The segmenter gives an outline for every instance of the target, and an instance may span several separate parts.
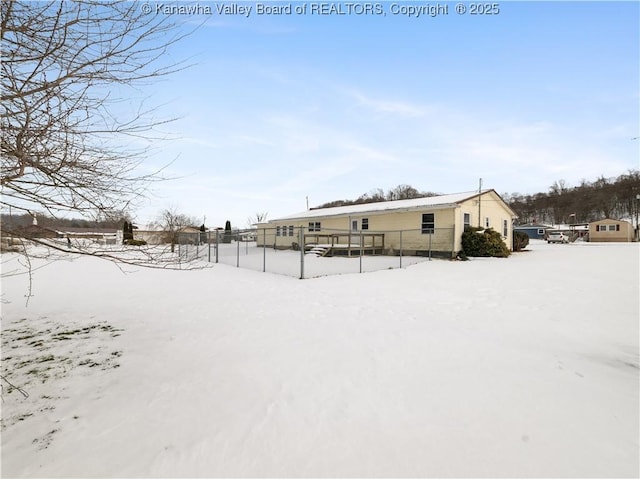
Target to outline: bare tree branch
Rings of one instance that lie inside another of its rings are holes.
[[[157,110],[144,106],[144,100],[135,108],[124,108],[122,102],[148,83],[181,69],[187,65],[164,60],[170,47],[185,36],[169,16],[145,15],[137,3],[117,0],[88,0],[40,2],[6,0],[1,3],[2,74],[0,81],[2,100],[0,109],[2,168],[0,183],[2,190],[1,205],[26,210],[43,209],[51,213],[58,211],[76,211],[81,213],[121,209],[141,198],[152,182],[162,179],[158,174],[140,174],[138,168],[148,151],[147,147],[132,148],[127,138],[134,136],[148,139],[156,127],[172,119],[157,118]]]

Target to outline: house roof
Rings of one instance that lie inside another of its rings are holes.
[[[427,207],[439,208],[456,207],[461,203],[480,195],[478,191],[467,192],[402,200],[387,201],[335,207],[314,209],[278,218],[270,221],[274,221],[302,219],[332,216],[351,215],[376,212],[411,209]],[[493,189],[482,190],[482,194],[493,192],[500,197],[494,190]],[[513,213],[505,202],[505,206]]]
[[[61,226],[63,227],[56,227],[48,228],[54,230],[62,234],[114,234],[119,230],[115,228],[79,227]]]
[[[539,224],[524,224],[520,225],[514,225],[514,229],[540,229],[551,228],[553,227],[549,225]]]
[[[619,219],[607,218],[605,218],[600,220],[594,221],[590,223],[589,224],[614,223],[627,223],[632,224],[631,221]]]

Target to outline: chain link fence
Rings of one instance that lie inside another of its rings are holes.
[[[305,227],[245,229],[227,233],[220,230],[181,236],[176,248],[181,261],[203,261],[259,271],[286,275],[303,279],[338,274],[360,273],[400,268],[437,258],[450,258],[456,255],[455,247],[454,228],[435,228],[430,230],[364,231],[329,230],[310,231]]]

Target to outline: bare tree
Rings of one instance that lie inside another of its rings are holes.
[[[165,52],[183,36],[169,16],[145,15],[139,3],[114,0],[86,0],[42,2],[3,0],[1,4],[0,34],[2,45],[1,105],[0,109],[2,168],[0,179],[2,190],[1,206],[25,211],[44,210],[49,212],[72,211],[95,216],[101,212],[122,211],[143,194],[150,182],[160,178],[155,174],[141,174],[136,170],[147,148],[131,149],[131,136],[150,139],[156,126],[166,121],[155,117],[156,110],[146,108],[142,99],[131,109],[130,98],[140,96],[140,86],[180,69],[185,65],[166,62]]]
[[[160,118],[156,109],[147,107],[142,92],[145,85],[187,66],[166,55],[172,45],[185,35],[174,21],[178,17],[167,15],[146,15],[141,3],[116,0],[33,1],[21,0],[3,0],[0,4],[0,40],[2,47],[0,67],[0,154],[0,207],[9,211],[44,212],[52,216],[64,216],[70,212],[96,221],[121,219],[146,192],[151,183],[162,179],[159,172],[141,173],[138,167],[147,154],[149,142],[158,138],[157,127],[171,120]],[[172,267],[176,259],[152,249],[125,250],[101,249],[99,245],[69,249],[66,244],[30,235],[22,235],[30,241],[18,240],[18,231],[9,231],[3,224],[3,244],[6,233],[21,243],[18,248],[28,265],[28,273],[31,278],[31,258],[53,259],[57,253],[66,256],[70,253],[96,256],[115,262],[157,267]],[[3,267],[2,277],[12,272]]]
[[[358,203],[364,203],[381,202],[386,200],[384,191],[380,188],[375,188],[369,192],[362,195],[355,201]]]
[[[437,196],[439,193],[420,191],[410,185],[402,184],[391,189],[385,194],[383,190],[379,188],[375,188],[369,192],[362,195],[355,200],[337,200],[322,204],[317,208],[326,208],[359,204],[407,199],[411,199],[424,197]]]
[[[253,227],[256,224],[265,222],[267,220],[268,212],[257,212],[252,216],[250,216],[247,220],[247,224],[249,228]]]
[[[171,244],[171,252],[175,252],[175,245],[178,241],[180,231],[189,226],[193,226],[197,223],[196,219],[187,215],[178,212],[175,207],[171,207],[166,209],[161,213],[157,223],[166,234],[166,241]]]
[[[411,199],[432,196],[438,195],[436,193],[428,192],[420,192],[415,188],[409,185],[402,184],[390,189],[387,193],[387,200],[393,201],[394,200]]]

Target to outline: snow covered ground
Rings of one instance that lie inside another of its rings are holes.
[[[341,257],[319,257],[313,254],[305,254],[303,258],[304,262],[301,266],[301,252],[290,250],[275,250],[271,248],[256,247],[255,243],[245,243],[221,244],[218,259],[219,263],[255,270],[287,275],[297,278],[312,278],[329,275],[367,272],[404,267],[429,260],[424,256],[389,256],[373,255],[353,256],[349,258]],[[209,259],[205,253],[207,246],[203,246],[198,257],[205,261]],[[194,253],[194,246],[190,246],[186,257],[197,257]],[[215,263],[215,250],[211,255],[210,261]]]
[[[25,308],[28,278],[20,275],[2,279],[2,459],[2,477],[103,477],[326,476],[359,477],[639,477],[639,251],[638,244],[585,244],[553,245],[534,241],[529,250],[506,259],[476,259],[466,262],[436,260],[398,269],[303,280],[221,265],[194,271],[156,270],[124,266],[125,273],[108,261],[89,258],[54,262],[34,271],[33,296]],[[16,256],[2,255],[4,272],[16,267]]]

